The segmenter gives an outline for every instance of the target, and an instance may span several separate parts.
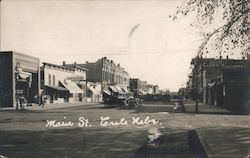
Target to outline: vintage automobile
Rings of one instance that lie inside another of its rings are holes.
[[[137,98],[134,97],[134,93],[123,89],[123,88],[117,86],[109,85],[109,86],[104,88],[103,92],[103,96],[104,106],[106,108],[110,107],[119,106],[123,108],[125,108],[137,106],[141,106],[141,100]]]
[[[124,99],[123,105],[122,103],[121,108],[131,108],[136,107],[141,108],[142,106],[142,102],[140,98],[129,98],[125,100]]]
[[[126,93],[120,89],[120,86],[118,89],[118,86],[109,85],[109,86],[104,87],[103,94],[104,107],[108,107],[119,106],[121,103],[122,105],[123,100],[127,99],[126,98]]]

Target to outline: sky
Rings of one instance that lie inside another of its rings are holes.
[[[168,89],[172,91],[176,91],[186,83],[190,69],[190,61],[196,55],[201,39],[197,30],[188,25],[193,22],[195,17],[191,15],[185,18],[181,18],[175,21],[169,18],[169,15],[174,13],[177,6],[182,4],[183,0],[77,0],[2,0],[1,5],[0,51],[15,51],[31,55],[40,58],[41,62],[48,62],[56,64],[62,64],[62,60],[68,63],[78,62],[76,63],[94,62],[105,56],[115,62],[120,64],[129,73],[131,78],[138,78],[151,84],[155,84],[159,85],[160,89]]]

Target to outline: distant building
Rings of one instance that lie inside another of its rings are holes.
[[[13,107],[20,104],[20,103],[25,104],[34,103],[36,102],[35,98],[39,96],[40,84],[40,77],[39,58],[34,57],[27,55],[11,51],[7,51],[9,52],[0,52],[0,107]]]
[[[75,66],[61,66],[49,63],[43,63],[43,65],[41,68],[41,77],[42,87],[44,95],[46,95],[47,99],[50,103],[55,103],[72,102],[85,101],[86,97],[85,98],[86,92],[86,73],[87,69],[81,67]]]
[[[142,95],[151,94],[157,94],[159,93],[159,89],[158,85],[152,85],[147,83],[147,81],[143,81],[137,78],[131,78],[130,81],[130,90],[133,92],[138,93]]]
[[[141,81],[140,79],[136,78],[131,78],[130,81],[130,90],[135,93],[139,93],[139,94],[143,95],[147,94],[147,90],[146,92],[147,86],[147,82],[145,81]]]
[[[64,62],[63,66],[72,65],[76,65],[80,67],[83,67],[88,69],[87,74],[87,81],[90,82],[98,82],[102,84],[102,88],[103,87],[106,85],[118,85],[119,87],[128,88],[129,86],[129,74],[119,65],[121,64],[116,64],[111,60],[110,60],[105,57],[104,57],[92,63],[88,62],[84,63],[86,64],[73,63],[75,64],[67,64]]]
[[[188,89],[191,89],[191,94],[192,92],[194,98],[197,97],[201,101],[205,103],[211,104],[227,108],[236,111],[241,111],[248,108],[246,104],[250,99],[250,60],[244,60],[246,59],[238,60],[228,59],[200,58],[194,58],[191,63],[194,67],[192,73],[190,76],[189,86]]]
[[[101,83],[97,83],[89,82],[87,84],[87,92],[86,96],[87,98],[87,102],[101,102],[102,100],[101,85]]]
[[[146,86],[146,90],[147,94],[154,94],[154,85],[150,84],[147,84]]]

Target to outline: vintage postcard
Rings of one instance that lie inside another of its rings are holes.
[[[0,158],[249,158],[250,154],[250,119],[249,115],[250,99],[250,0],[244,0],[101,0],[0,0]]]

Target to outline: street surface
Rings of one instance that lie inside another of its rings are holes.
[[[173,111],[173,105],[162,103],[151,103],[143,104],[143,108],[121,109],[118,107],[105,109],[102,104],[89,104],[83,103],[83,105],[72,106],[56,109],[30,110],[22,110],[18,111],[12,110],[8,110],[0,111],[0,154],[9,158],[20,157],[44,157],[67,158],[73,157],[102,158],[143,158],[150,157],[191,158],[197,156],[190,144],[190,139],[189,132],[193,130],[198,130],[205,138],[210,138],[204,142],[210,145],[209,151],[216,157],[242,157],[247,156],[249,144],[249,121],[250,117],[246,115],[234,115],[230,113],[219,111],[218,113],[211,111],[196,114],[192,112],[193,104],[186,104],[187,113]],[[238,141],[239,146],[234,146],[233,141]],[[226,140],[232,144],[227,144]]]

